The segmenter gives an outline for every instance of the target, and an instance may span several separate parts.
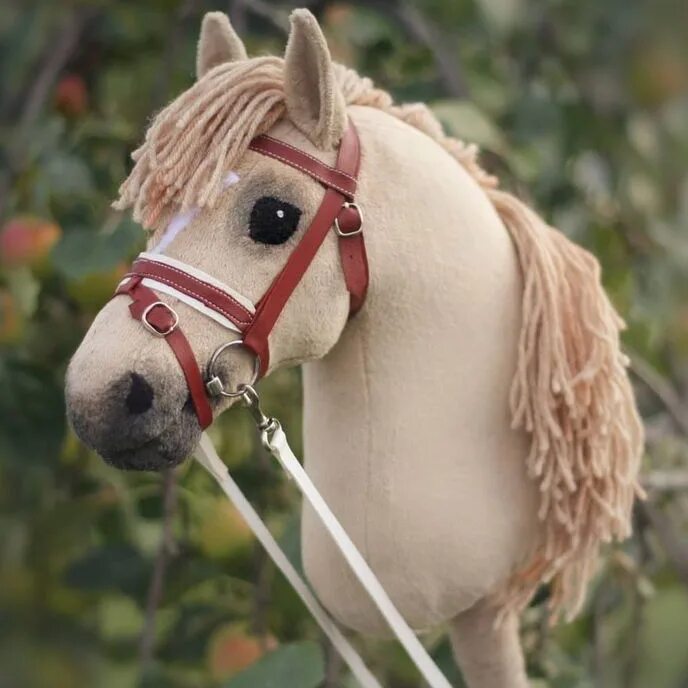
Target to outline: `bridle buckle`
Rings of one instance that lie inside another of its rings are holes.
[[[146,329],[156,337],[164,338],[171,334],[177,327],[179,323],[179,317],[175,310],[165,303],[161,301],[155,301],[147,306],[144,310],[141,316],[141,322]],[[172,324],[164,330],[160,330],[152,323],[148,319],[151,311],[157,307],[162,307],[168,311],[172,318]]]
[[[359,206],[354,202],[345,202],[341,208],[355,211],[358,215],[359,220],[359,224],[357,228],[348,232],[342,230],[339,221],[339,216],[336,217],[334,221],[334,225],[337,235],[344,238],[358,235],[362,233],[363,225],[363,215]]]

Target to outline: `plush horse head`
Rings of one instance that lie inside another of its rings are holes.
[[[196,83],[157,115],[134,158],[136,165],[121,189],[118,208],[133,207],[134,218],[151,230],[146,264],[165,265],[168,277],[180,265],[209,289],[221,289],[235,309],[232,319],[194,305],[160,279],[152,281],[157,312],[176,315],[205,378],[214,352],[241,337],[241,314],[250,319],[299,245],[336,181],[323,182],[300,166],[257,150],[255,141],[277,140],[332,175],[351,125],[360,141],[360,168],[355,196],[370,272],[367,294],[354,315],[337,233],[329,230],[277,316],[260,356],[263,375],[283,366],[304,364],[306,469],[409,622],[418,630],[450,621],[457,656],[470,686],[524,687],[526,683],[515,618],[541,582],[550,581],[553,612],[578,610],[601,543],[627,534],[643,438],[619,345],[621,322],[603,292],[596,259],[547,225],[478,166],[475,149],[447,136],[425,105],[395,106],[390,96],[354,72],[333,63],[317,22],[305,9],[294,12],[285,58],[250,58],[223,14],[206,15],[199,45]],[[202,429],[197,400],[164,337],[153,337],[146,316],[131,318],[132,297],[127,287],[101,310],[72,361],[67,374],[68,415],[77,434],[116,467],[154,470],[178,464],[195,449]],[[304,561],[308,575],[325,605],[345,624],[364,631],[381,631],[381,620],[308,509],[303,518]],[[255,357],[243,346],[223,349],[211,372],[229,389],[253,379]],[[212,396],[210,411],[219,415],[233,399]]]

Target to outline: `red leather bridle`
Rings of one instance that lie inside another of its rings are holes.
[[[362,216],[355,202],[355,195],[360,162],[360,142],[354,124],[350,122],[340,143],[335,167],[329,166],[297,148],[266,135],[259,136],[250,143],[250,149],[272,158],[303,172],[319,182],[326,190],[316,214],[283,268],[252,310],[232,290],[192,268],[174,261],[161,262],[146,254],[139,255],[114,295],[127,295],[133,300],[129,307],[132,317],[140,321],[153,334],[166,340],[178,361],[183,372],[200,425],[204,429],[212,423],[213,415],[207,395],[239,396],[241,391],[227,391],[213,369],[218,355],[232,345],[243,345],[257,356],[254,379],[268,370],[270,358],[269,336],[288,300],[308,268],[331,228],[335,229],[339,239],[339,249],[345,282],[350,295],[350,315],[355,314],[364,303],[369,282],[368,265],[362,229]],[[214,354],[208,367],[208,380],[204,379],[193,351],[179,324],[179,318],[172,308],[160,300],[154,289],[146,284],[156,284],[191,300],[197,307],[226,320],[239,331],[241,338],[221,346]]]

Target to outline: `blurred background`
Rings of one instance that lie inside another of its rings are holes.
[[[191,462],[167,476],[123,474],[107,467],[73,438],[64,421],[63,376],[67,360],[144,239],[139,227],[109,208],[151,114],[192,83],[200,18],[206,10],[225,9],[253,54],[282,53],[290,3],[261,0],[97,0],[5,0],[0,6],[0,616],[0,688],[130,687],[335,688],[354,685],[305,611],[211,481]],[[688,14],[686,2],[661,0],[302,0],[320,19],[335,58],[370,76],[399,99],[428,101],[451,133],[482,146],[484,164],[562,230],[601,258],[606,286],[629,326],[625,338],[648,437],[643,477],[650,498],[636,508],[634,539],[608,551],[581,617],[574,623],[548,630],[545,623],[546,588],[523,616],[523,640],[534,685],[540,688],[688,688]],[[299,562],[298,503],[295,492],[258,446],[250,421],[239,411],[227,414],[211,431],[223,455],[294,561]],[[298,371],[286,371],[263,384],[267,409],[283,419],[300,453],[300,385]],[[393,643],[357,639],[368,661],[389,688],[417,688],[418,679],[401,651]],[[425,640],[455,686],[462,685],[440,633]]]

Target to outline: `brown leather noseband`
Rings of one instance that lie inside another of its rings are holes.
[[[182,368],[200,425],[204,429],[213,422],[213,414],[206,392],[212,388],[204,380],[190,344],[180,328],[177,315],[144,281],[151,281],[170,288],[175,292],[233,325],[241,334],[243,345],[255,354],[261,375],[269,369],[269,336],[292,293],[304,275],[331,228],[336,230],[345,283],[350,295],[350,315],[355,314],[364,303],[369,282],[368,265],[362,229],[362,217],[355,198],[361,154],[359,136],[350,121],[340,144],[335,167],[328,166],[314,157],[286,143],[265,135],[257,137],[249,146],[251,150],[275,159],[308,175],[325,187],[325,194],[313,219],[282,269],[252,311],[230,289],[179,264],[171,265],[141,256],[134,263],[115,293],[127,295],[133,300],[129,307],[132,317],[140,321],[152,334],[165,338]]]

